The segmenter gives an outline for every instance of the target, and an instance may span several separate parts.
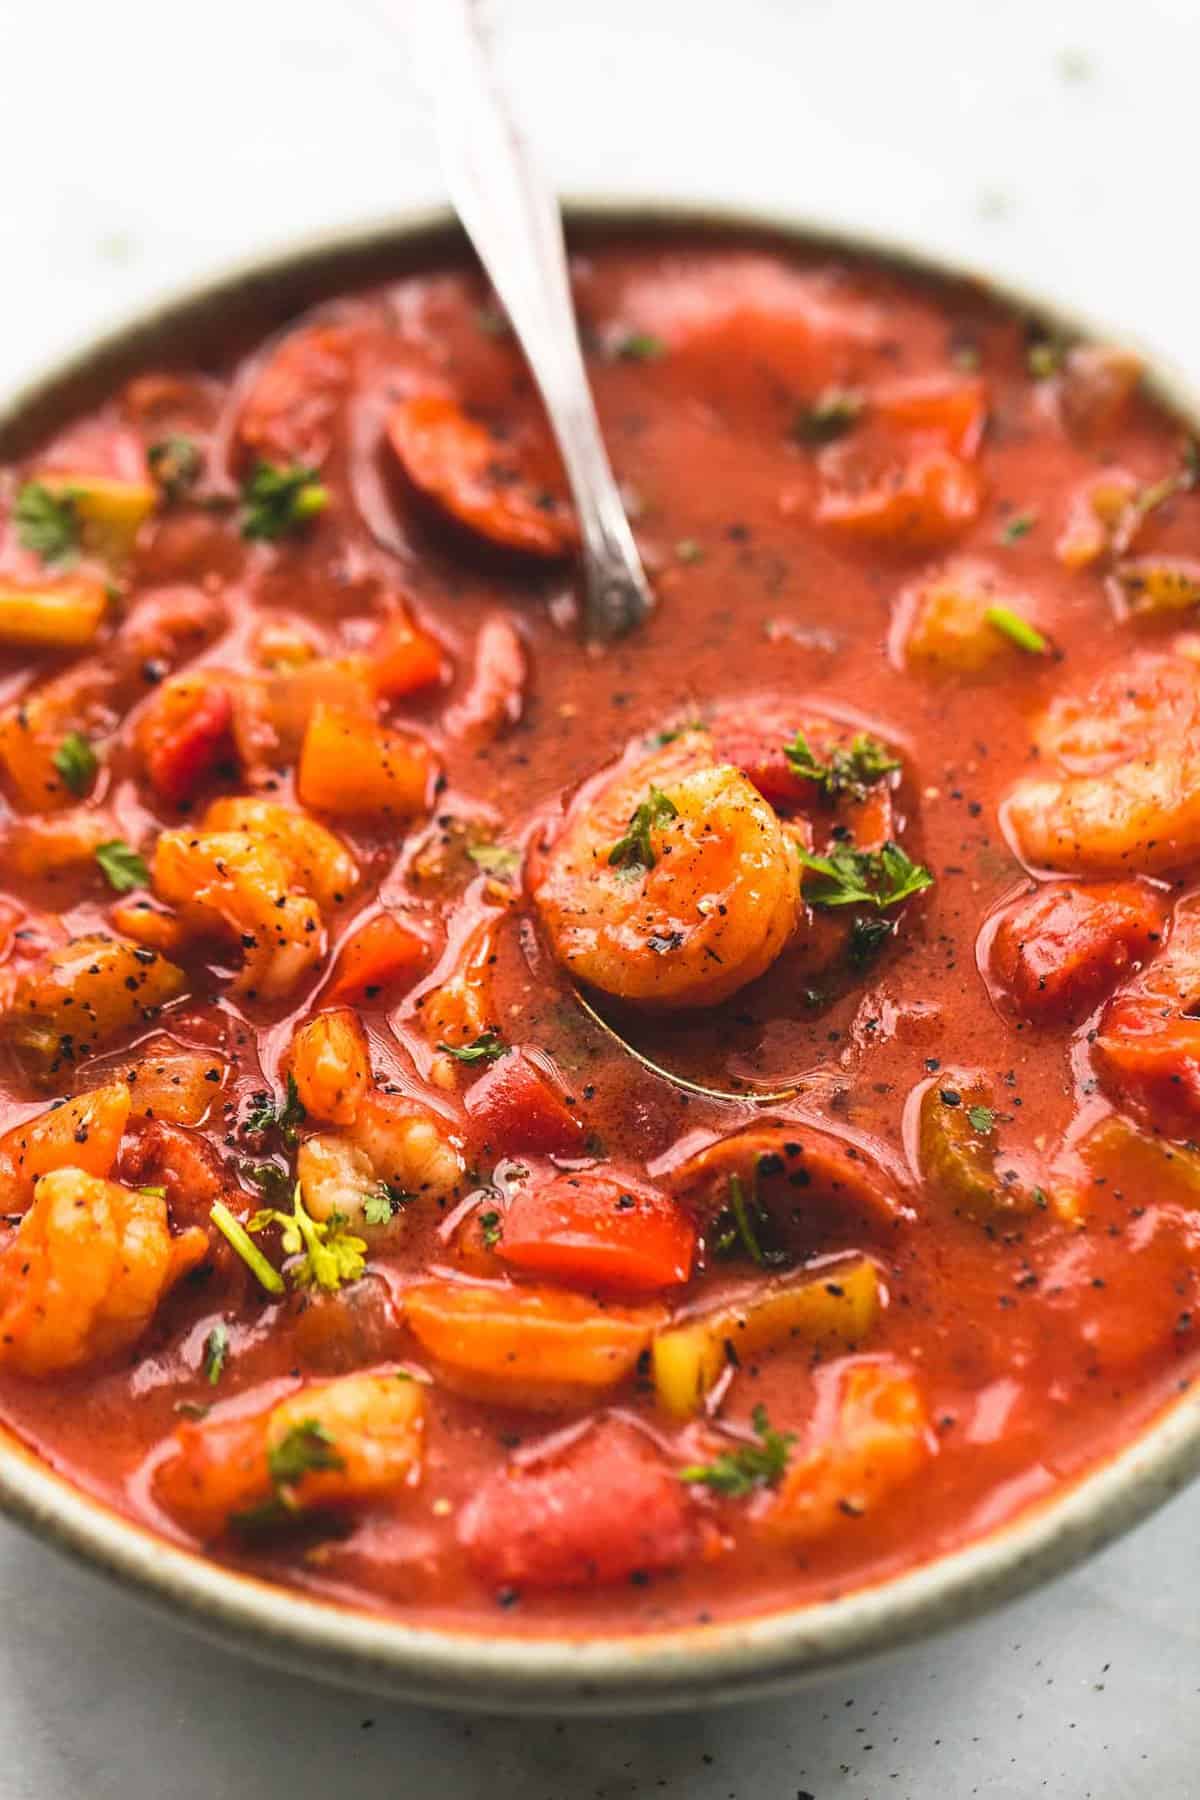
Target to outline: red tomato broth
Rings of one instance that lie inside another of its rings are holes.
[[[574,277],[598,407],[661,603],[642,631],[595,658],[579,645],[569,614],[572,562],[531,568],[501,544],[474,543],[401,479],[384,440],[388,406],[429,389],[496,429],[512,408],[524,433],[537,407],[510,340],[479,324],[487,295],[467,274],[422,274],[318,309],[341,335],[303,355],[305,324],[183,389],[173,405],[206,456],[206,488],[227,500],[261,448],[311,459],[330,503],[293,536],[247,543],[233,511],[182,503],[144,524],[119,582],[127,598],[186,582],[222,605],[226,624],[183,668],[261,675],[252,647],[263,620],[306,621],[325,657],[367,656],[378,629],[404,608],[446,648],[446,679],[380,704],[385,727],[424,742],[440,772],[429,818],[320,813],[358,863],[358,885],[327,911],[320,964],[281,996],[230,994],[238,946],[193,935],[177,954],[189,991],[152,1025],[230,1065],[201,1131],[243,1212],[257,1203],[237,1165],[282,1151],[246,1135],[250,1096],[275,1086],[296,1024],[337,1004],[338,952],[381,904],[429,950],[394,980],[352,994],[380,1089],[424,1098],[463,1144],[462,1201],[506,1153],[540,1171],[553,1147],[502,1143],[505,1106],[473,1119],[469,1087],[503,1062],[456,1063],[425,1015],[472,928],[495,919],[483,1013],[464,1005],[461,1050],[492,1028],[528,1055],[581,1130],[558,1154],[567,1171],[605,1162],[668,1193],[686,1157],[756,1117],[752,1102],[682,1091],[629,1056],[576,1005],[519,874],[482,869],[462,848],[458,819],[482,842],[525,849],[527,874],[554,844],[562,801],[641,739],[717,708],[873,731],[904,765],[893,783],[894,834],[935,875],[872,964],[850,968],[814,934],[719,1007],[658,1015],[600,1005],[651,1059],[705,1087],[799,1087],[770,1111],[876,1153],[914,1216],[877,1238],[855,1222],[825,1250],[873,1258],[887,1303],[859,1345],[764,1351],[731,1376],[711,1424],[666,1417],[644,1370],[593,1401],[544,1413],[452,1392],[401,1321],[404,1289],[430,1276],[480,1279],[441,1228],[456,1202],[408,1201],[396,1240],[370,1245],[367,1276],[333,1296],[269,1298],[215,1234],[211,1273],[175,1285],[134,1347],[113,1361],[35,1383],[0,1371],[0,1417],[57,1468],[112,1505],[190,1542],[155,1498],[153,1471],[187,1403],[253,1414],[311,1382],[400,1363],[429,1383],[421,1483],[348,1514],[340,1533],[217,1541],[209,1554],[311,1591],[420,1622],[518,1634],[659,1629],[813,1602],[912,1567],[1012,1517],[1126,1442],[1193,1373],[1197,1227],[1177,1193],[1145,1191],[1140,1164],[1117,1153],[1098,1182],[1078,1143],[1115,1103],[1098,1088],[1087,1041],[1099,1014],[1022,1019],[976,970],[975,940],[1023,874],[999,820],[1013,783],[1030,771],[1033,722],[1047,704],[1187,623],[1114,618],[1102,571],[1065,567],[1054,541],[1100,461],[1152,485],[1177,464],[1179,426],[1139,391],[1098,445],[1073,438],[1055,416],[1054,381],[1030,377],[1026,324],[975,291],[817,254],[792,260],[735,243],[653,246],[616,240],[577,257]],[[755,1404],[805,1452],[829,1427],[840,1379],[863,1358],[906,1371],[921,1390],[936,1454],[868,1514],[792,1546],[757,1531],[771,1488],[729,1501],[689,1486],[698,1531],[683,1567],[641,1578],[496,1592],[456,1545],[456,1518],[512,1457],[534,1469],[595,1415],[616,1415],[675,1469],[744,1441]],[[943,546],[854,535],[817,516],[824,448],[797,441],[793,422],[825,392],[957,379],[964,345],[975,352],[990,422],[969,464],[983,498]],[[917,1090],[959,1070],[981,1072],[994,1088],[1005,1162],[1064,1173],[1087,1198],[1082,1229],[1048,1207],[981,1225],[920,1181],[914,1121]],[[1015,654],[1002,679],[930,678],[896,665],[892,617],[905,588],[959,557],[981,559],[1058,654]],[[131,735],[137,709],[124,702],[98,730],[103,769],[84,806],[112,811],[122,836],[149,854],[160,831],[192,827],[224,793],[295,804],[295,756],[270,753],[258,768],[202,765],[183,812],[155,792]],[[50,439],[17,473],[76,468],[137,476],[130,446],[162,435],[124,393]],[[104,880],[87,864],[4,883],[40,943],[113,927]],[[461,727],[480,628],[500,614],[514,621],[529,668],[486,727]],[[132,1031],[40,1092],[8,1063],[0,1129],[90,1085],[146,1032]],[[683,1321],[775,1277],[713,1260],[656,1300]],[[1182,490],[1148,521],[1138,549],[1194,550],[1200,499]],[[252,445],[237,446],[237,423],[263,367],[284,354],[297,399],[278,381]],[[73,664],[8,651],[5,694]],[[206,1335],[225,1320],[230,1354],[215,1386],[200,1367]],[[40,566],[6,530],[0,580],[37,578]],[[819,851],[842,814],[817,809],[811,831]],[[1169,901],[1186,885],[1187,862],[1160,884]],[[635,332],[655,340],[650,354],[620,353]],[[26,966],[21,940],[10,940],[5,971]],[[1032,528],[1003,542],[1006,524],[1029,512]]]

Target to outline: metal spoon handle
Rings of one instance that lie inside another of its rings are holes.
[[[612,638],[639,624],[654,603],[603,443],[581,353],[572,304],[560,214],[556,198],[539,173],[500,90],[470,0],[433,0],[427,12],[435,31],[438,129],[443,166],[453,202],[514,328],[541,393],[565,466],[584,540],[587,621],[589,636]]]

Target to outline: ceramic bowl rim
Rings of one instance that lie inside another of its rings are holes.
[[[706,1704],[779,1689],[898,1649],[940,1628],[960,1622],[1067,1569],[1158,1507],[1200,1470],[1200,1389],[1187,1388],[1121,1451],[995,1531],[908,1571],[830,1601],[718,1624],[599,1638],[498,1636],[418,1626],[308,1596],[238,1573],[160,1538],[72,1484],[0,1426],[0,1509],[47,1540],[204,1634],[286,1668],[367,1691],[455,1707],[518,1712],[646,1711]],[[150,304],[35,377],[0,405],[0,448],[65,416],[82,387],[101,391],[111,372],[186,330],[244,313],[261,316],[273,296],[288,310],[337,291],[337,278],[367,266],[404,268],[464,246],[451,214],[428,208],[315,236],[253,259]],[[970,281],[1050,329],[1100,341],[1130,341],[1018,286],[865,231],[736,206],[587,196],[564,206],[572,233],[618,230],[739,234],[794,247],[882,259],[922,277]],[[1151,385],[1174,413],[1200,427],[1200,400],[1165,358],[1142,351]]]

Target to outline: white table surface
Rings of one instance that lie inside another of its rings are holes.
[[[602,1723],[471,1720],[394,1706],[277,1676],[201,1643],[0,1524],[0,1800],[307,1800],[438,1793],[447,1800],[909,1800],[1054,1796],[1056,1800],[1194,1800],[1200,1792],[1199,1496],[1185,1496],[1122,1544],[1039,1596],[890,1663],[783,1700],[687,1717]],[[1031,284],[1120,324],[1200,377],[1194,264],[1198,0],[906,0],[506,0],[492,14],[506,72],[555,177],[564,189],[720,197],[888,231]],[[190,8],[149,0],[0,1],[0,389],[104,322],[201,273],[304,232],[439,198],[440,183],[410,48],[330,0],[212,0]],[[428,0],[392,0],[397,18],[415,24]]]

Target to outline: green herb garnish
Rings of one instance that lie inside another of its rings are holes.
[[[740,1175],[730,1175],[728,1184],[729,1204],[716,1215],[711,1228],[711,1245],[714,1256],[726,1258],[742,1252],[759,1268],[786,1266],[792,1259],[788,1252],[764,1242],[772,1228],[772,1217],[758,1197],[756,1178],[747,1196]]]
[[[678,808],[665,792],[651,784],[648,798],[637,806],[629,819],[627,831],[612,848],[607,859],[610,866],[647,871],[654,867],[657,860],[651,840],[651,831],[655,826],[664,824],[678,817]]]
[[[255,1094],[252,1098],[251,1108],[246,1118],[244,1130],[258,1135],[277,1128],[286,1147],[295,1149],[298,1139],[298,1127],[303,1124],[307,1116],[293,1075],[289,1070],[285,1080],[285,1098],[282,1106],[277,1106],[272,1095],[266,1092]]]
[[[816,784],[823,798],[833,802],[844,795],[859,800],[865,798],[867,789],[901,767],[900,762],[876,739],[868,734],[857,734],[849,747],[836,746],[824,762],[812,751],[803,733],[798,731],[792,741],[784,747],[784,754],[793,773]]]
[[[480,1215],[479,1221],[481,1229],[481,1236],[484,1247],[489,1249],[493,1248],[500,1242],[502,1235],[502,1223],[500,1214],[496,1211],[491,1210]]]
[[[240,1163],[240,1173],[257,1188],[263,1200],[269,1204],[285,1208],[290,1202],[294,1178],[288,1170],[276,1162],[269,1161],[256,1164],[246,1162]]]
[[[437,1049],[465,1064],[494,1060],[506,1054],[508,1047],[495,1029],[489,1029],[480,1034],[469,1044],[457,1047],[445,1042],[438,1042]]]
[[[344,1470],[345,1464],[328,1430],[314,1418],[299,1421],[281,1440],[268,1451],[268,1467],[272,1481],[286,1503],[286,1491],[292,1488],[308,1473]]]
[[[182,435],[172,435],[148,447],[146,455],[147,463],[151,476],[169,502],[178,501],[186,495],[198,480],[203,468],[203,460],[198,447],[192,439]]]
[[[63,565],[74,559],[80,547],[81,527],[77,506],[78,492],[73,490],[54,491],[42,482],[31,481],[24,484],[17,494],[14,512],[19,542],[37,555],[47,565]]]
[[[778,1432],[770,1427],[765,1409],[760,1403],[752,1411],[752,1426],[760,1441],[758,1445],[745,1445],[720,1455],[712,1463],[686,1466],[679,1471],[679,1479],[690,1484],[703,1484],[721,1495],[732,1498],[744,1497],[759,1487],[777,1485],[789,1465],[791,1447],[796,1441],[795,1434]]]
[[[647,332],[632,332],[619,341],[616,347],[616,356],[622,360],[643,362],[659,360],[666,353],[666,345],[658,336]]]
[[[100,844],[95,851],[95,859],[111,888],[119,895],[149,885],[150,875],[144,859],[124,841],[113,839]]]
[[[214,1327],[208,1334],[205,1340],[203,1352],[203,1371],[210,1384],[217,1385],[225,1368],[229,1353],[229,1335],[226,1326],[222,1323]]]
[[[371,1225],[385,1225],[407,1204],[411,1197],[407,1192],[392,1184],[380,1181],[375,1188],[365,1195],[363,1203],[363,1218],[365,1223]]]
[[[792,436],[800,442],[811,445],[829,444],[847,434],[859,422],[865,407],[865,398],[860,391],[852,389],[828,388],[813,403],[800,411],[793,422]]]
[[[1012,609],[1002,605],[992,605],[987,608],[984,615],[985,621],[1025,652],[1036,655],[1046,654],[1049,648],[1047,640],[1040,631]]]
[[[704,552],[700,543],[695,538],[686,538],[678,541],[675,546],[675,556],[681,562],[687,564],[696,564],[703,560]]]
[[[285,468],[260,461],[244,484],[242,490],[241,532],[245,539],[273,541],[295,532],[327,506],[329,501],[328,490],[319,482],[316,471],[298,463]]]
[[[348,1231],[349,1221],[340,1213],[334,1211],[326,1221],[317,1221],[310,1216],[304,1206],[301,1187],[298,1181],[293,1190],[292,1208],[289,1213],[276,1208],[265,1208],[256,1213],[248,1223],[247,1230],[254,1235],[275,1224],[282,1228],[282,1248],[287,1256],[300,1259],[288,1268],[289,1278],[298,1286],[314,1285],[326,1291],[335,1291],[343,1285],[358,1279],[365,1271],[366,1241]]]
[[[967,1115],[970,1125],[975,1132],[983,1136],[990,1135],[994,1129],[996,1120],[995,1110],[984,1105],[976,1105],[968,1108]]]
[[[71,731],[61,742],[52,759],[55,768],[71,792],[77,795],[83,795],[91,785],[98,767],[98,760],[88,740],[77,731]]]
[[[246,1229],[223,1202],[217,1201],[210,1209],[210,1219],[266,1290],[273,1294],[282,1294],[286,1288],[283,1278],[248,1235]]]
[[[813,905],[826,908],[863,904],[883,911],[932,886],[934,877],[928,869],[913,862],[898,844],[890,841],[877,850],[861,851],[847,845],[838,845],[824,858],[802,850],[798,852],[802,864],[819,878],[805,885],[805,898]]]
[[[1026,511],[1014,515],[1005,522],[999,531],[999,540],[1006,545],[1019,541],[1030,533],[1037,521],[1036,512]]]

